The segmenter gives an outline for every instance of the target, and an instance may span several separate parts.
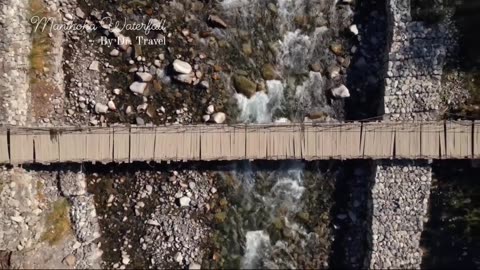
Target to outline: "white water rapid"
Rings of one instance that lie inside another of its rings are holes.
[[[310,30],[298,29],[295,20],[298,16],[306,16],[312,6],[316,7],[327,12],[329,16],[335,16],[335,0],[316,1],[306,0],[277,0],[276,6],[278,15],[276,27],[277,35],[281,38],[275,42],[278,51],[275,62],[277,70],[282,74],[280,80],[266,80],[266,91],[257,92],[250,99],[241,94],[234,95],[240,111],[237,121],[247,123],[282,123],[290,121],[302,121],[307,114],[313,112],[332,112],[326,103],[325,92],[325,82],[320,72],[309,71],[309,65],[312,59],[323,56],[325,52],[319,49],[319,45],[331,41],[326,38],[327,26],[318,27]],[[267,194],[261,194],[254,189],[249,189],[244,198],[245,203],[249,205],[254,201],[259,201],[263,203],[263,208],[267,208],[270,215],[268,225],[275,221],[284,225],[293,236],[300,235],[308,238],[306,230],[300,224],[296,224],[293,218],[302,208],[302,197],[306,189],[303,182],[303,163],[295,162],[291,164],[281,163],[282,167],[272,173],[275,178],[274,183]],[[290,251],[292,249],[287,241],[279,240],[272,242],[273,237],[269,233],[265,227],[251,227],[239,233],[246,238],[238,240],[244,241],[241,267],[246,269],[261,268],[296,268],[297,264]],[[254,24],[255,12],[265,6],[266,1],[258,0],[223,0],[222,5],[227,12],[237,12],[236,22],[242,22],[244,30],[250,31]],[[255,183],[259,179],[246,179],[244,185]],[[242,178],[248,178],[256,174],[245,172]],[[299,245],[305,246],[301,239]]]

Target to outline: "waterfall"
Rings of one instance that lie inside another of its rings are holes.
[[[241,113],[238,119],[242,122],[263,123],[271,123],[273,120],[273,115],[276,111],[280,110],[282,105],[283,99],[283,90],[284,86],[280,81],[274,80],[270,80],[266,82],[267,86],[267,93],[259,92],[249,99],[244,96],[240,94],[235,94],[235,98],[240,109]]]
[[[246,233],[246,245],[245,252],[244,256],[242,260],[242,268],[247,269],[255,269],[261,267],[261,264],[260,266],[262,255],[271,247],[270,240],[269,236],[265,232],[261,230],[255,231],[250,231]]]

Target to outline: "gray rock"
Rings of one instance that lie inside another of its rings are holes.
[[[73,21],[73,15],[69,13],[66,13],[64,16],[66,19],[71,21],[72,19]]]
[[[180,82],[187,84],[192,84],[194,81],[195,77],[190,74],[180,74],[175,76],[174,75],[174,79]]]
[[[143,95],[145,90],[147,86],[147,83],[141,82],[135,82],[131,84],[129,88],[132,92],[136,94]]]
[[[209,89],[209,82],[207,81],[201,81],[200,84],[201,87],[205,89]]]
[[[356,25],[354,24],[355,25],[351,25],[349,28],[350,32],[355,35],[358,35],[359,33],[359,31]]]
[[[345,98],[350,97],[350,94],[348,88],[344,85],[343,84],[338,87],[332,89],[331,91],[333,96],[337,98]]]
[[[214,113],[215,112],[214,105],[209,105],[207,108],[206,113],[209,114],[209,115]]]
[[[108,110],[108,106],[100,103],[96,103],[95,106],[95,112],[98,114],[103,114],[107,112]]]
[[[24,220],[25,219],[21,216],[12,216],[11,219],[12,220],[18,223],[22,223]]]
[[[223,28],[227,28],[228,26],[219,16],[215,15],[209,15],[208,20],[210,23],[217,27]]]
[[[234,86],[237,91],[238,92],[244,95],[249,98],[253,96],[256,92],[257,87],[256,83],[252,81],[246,77],[241,75],[236,75],[234,76],[233,77],[233,82]]]
[[[99,71],[99,62],[95,60],[94,62],[93,60],[89,67],[89,70],[95,71]]]
[[[136,124],[142,126],[140,125],[145,125],[145,121],[140,117],[136,117]]]
[[[81,19],[85,19],[85,14],[80,7],[77,7],[75,10],[75,12],[76,16],[80,18]]]
[[[177,59],[173,61],[173,68],[175,71],[176,72],[182,74],[190,74],[192,71],[192,66],[188,63],[184,61]]]
[[[116,107],[115,103],[111,100],[107,103],[108,108],[113,111],[116,111]]]
[[[155,220],[150,219],[145,222],[149,225],[156,226],[160,226],[162,225]]]
[[[174,259],[175,259],[175,261],[181,264],[183,261],[183,255],[179,252],[177,252]]]
[[[114,49],[110,52],[110,56],[114,56],[115,57],[120,55],[120,51],[116,49]]]
[[[201,269],[201,265],[195,262],[193,262],[189,264],[189,270],[199,270]]]
[[[145,82],[150,82],[153,78],[153,77],[150,73],[144,72],[137,72],[136,75],[139,80]]]
[[[191,199],[189,197],[185,196],[183,198],[182,196],[179,200],[179,203],[181,207],[188,207],[190,204]]]
[[[216,112],[218,113],[214,113],[211,118],[212,118],[212,119],[215,123],[220,124],[224,123],[226,119],[226,114],[222,112]]]
[[[77,259],[76,261],[76,257],[72,254],[71,254],[67,256],[63,259],[63,263],[68,266],[73,267],[71,266],[75,266]]]
[[[130,263],[130,259],[128,255],[124,255],[123,257],[122,255],[122,264],[127,265]]]

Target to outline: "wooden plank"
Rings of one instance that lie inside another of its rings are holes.
[[[339,154],[342,159],[347,159],[351,158],[356,159],[362,157],[361,140],[361,123],[344,123],[341,127],[339,131],[339,136],[338,143],[339,141],[338,148]]]
[[[231,136],[233,132],[233,128],[232,127],[224,126],[222,125],[217,128],[218,131],[220,136],[219,138],[219,142],[218,142],[221,160],[232,160],[232,153]]]
[[[0,164],[3,163],[10,163],[10,160],[8,150],[8,146],[7,129],[0,129]]]
[[[11,164],[31,163],[35,162],[34,161],[34,136],[31,134],[27,134],[27,131],[17,130],[15,131],[11,130],[10,139],[10,144]]]
[[[130,162],[137,161],[147,161],[154,160],[155,140],[155,128],[143,128],[135,127],[130,129]]]
[[[214,134],[209,131],[211,131],[211,127],[202,127],[201,130],[200,140],[201,142],[201,159],[207,161],[212,160],[213,156],[214,156],[212,146],[214,139],[215,141]]]
[[[198,160],[200,157],[200,149],[201,131],[202,127],[192,126],[182,127],[182,133],[179,132],[175,138],[171,137],[176,141],[173,144],[177,146],[177,152],[176,156],[177,160]]]
[[[104,128],[100,129],[91,129],[87,131],[87,148],[86,159],[93,162],[98,162],[107,163],[113,161],[113,157],[114,145],[113,147],[114,139],[113,132],[114,132],[112,128]]]
[[[59,143],[59,134],[54,134],[50,133],[47,129],[46,131],[39,131],[35,132],[34,136],[35,154],[35,162],[43,164],[47,164],[61,161],[60,160]]]
[[[426,123],[421,123],[421,157],[426,158],[436,159],[441,158],[444,152],[445,146],[444,133],[444,129],[443,122],[439,123],[431,122]]]
[[[295,159],[303,159],[303,155],[302,148],[304,135],[303,133],[303,129],[301,125],[297,125],[296,127],[295,125],[293,132],[294,132],[292,137],[289,139],[293,141],[294,155]]]
[[[395,127],[395,156],[398,158],[415,158],[421,156],[421,123],[418,122],[414,123],[398,123]]]
[[[312,125],[308,124],[304,126],[304,131],[303,138],[304,136],[302,147],[303,158],[306,160],[312,160],[315,158],[317,146],[316,148],[316,138],[315,129]]]
[[[85,131],[75,131],[67,130],[58,135],[59,139],[59,160],[62,162],[82,162],[86,160],[87,146],[87,136]]]
[[[115,127],[113,131],[114,132],[113,137],[113,158],[115,162],[121,163],[126,162],[130,162],[130,129],[127,127]]]
[[[480,121],[474,121],[474,131],[473,129],[474,136],[473,140],[474,146],[474,158],[480,158]]]
[[[449,120],[446,124],[446,158],[471,158],[473,154],[472,151],[472,121],[457,121],[453,122]]]
[[[289,134],[290,136],[290,127],[286,126],[278,125],[279,126],[274,126],[266,128],[267,144],[267,155],[268,159],[274,160],[283,159],[291,159],[293,154],[293,150],[291,144]]]
[[[245,128],[241,126],[235,126],[231,132],[233,132],[232,133],[230,137],[231,151],[231,160],[242,160],[246,159],[246,135]]]
[[[394,145],[395,130],[387,124],[376,122],[370,123],[363,123],[363,137],[364,157],[367,157],[375,159],[389,158],[393,157]]]
[[[267,154],[267,140],[266,132],[263,127],[249,127],[246,131],[246,159],[265,159]]]
[[[336,148],[336,143],[335,136],[333,128],[329,125],[324,125],[324,126],[318,129],[317,130],[317,146],[319,146],[317,149],[317,158],[322,159],[326,159],[330,158],[331,155],[333,155]]]
[[[166,127],[157,127],[155,131],[155,160],[159,162],[160,161],[170,161],[177,160],[177,151],[178,143],[182,143],[177,140],[177,138],[179,133],[183,132],[183,128],[182,130],[181,127],[173,126]]]

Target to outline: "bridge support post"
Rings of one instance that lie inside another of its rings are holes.
[[[422,261],[422,251],[420,247],[420,240],[428,210],[428,204],[432,179],[432,170],[428,162],[384,161],[377,164],[375,176],[371,189],[371,201],[369,205],[368,214],[371,218],[371,229],[369,237],[369,243],[371,250],[368,267],[374,269],[397,268],[410,268],[419,269]]]

